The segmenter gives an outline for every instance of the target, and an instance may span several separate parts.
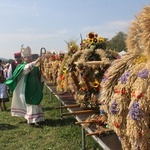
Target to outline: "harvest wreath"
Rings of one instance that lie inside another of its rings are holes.
[[[148,150],[150,146],[150,81],[150,57],[149,59],[150,51],[150,10],[150,6],[147,6],[141,11],[132,24],[127,37],[127,41],[128,53],[124,55],[121,59],[114,61],[112,66],[110,67],[105,75],[106,79],[101,86],[102,86],[102,94],[100,98],[99,97],[99,102],[102,104],[101,107],[108,115],[108,123],[111,129],[115,131],[122,143],[122,147],[124,150],[128,149],[135,150],[135,149],[142,150]]]

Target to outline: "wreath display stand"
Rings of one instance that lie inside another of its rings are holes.
[[[73,108],[80,107],[82,110],[69,113],[63,113],[62,116],[83,114],[86,113],[92,113],[89,117],[82,121],[76,122],[77,125],[81,125],[84,127],[90,127],[94,129],[92,133],[86,135],[89,136],[95,135],[100,136],[108,134],[116,133],[121,143],[123,150],[148,150],[150,147],[150,56],[150,6],[147,6],[137,15],[135,20],[131,24],[127,36],[126,43],[128,52],[118,59],[118,53],[107,48],[106,39],[91,31],[87,36],[87,39],[82,39],[79,47],[74,40],[67,42],[68,52],[60,55],[54,53],[46,52],[46,56],[42,65],[41,66],[41,70],[43,75],[51,84],[56,85],[56,90],[59,95],[67,93],[73,96],[76,103],[71,105],[57,107],[57,109],[68,108]]]

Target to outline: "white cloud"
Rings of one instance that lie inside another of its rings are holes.
[[[31,2],[27,1],[2,1],[4,2],[0,3],[0,14],[3,15],[3,14],[6,15],[10,15],[14,14],[21,15],[25,14],[23,15],[39,16],[40,14],[37,7],[36,2],[37,1],[29,1]]]
[[[51,33],[40,33],[38,34],[30,33],[14,34],[0,34],[0,43],[3,43],[9,41],[38,41],[46,39],[61,38],[65,35],[66,35],[67,31],[67,29],[64,29],[60,30],[54,33],[55,32]],[[21,29],[19,30],[25,31],[25,29]],[[33,29],[28,29],[31,30]]]
[[[106,28],[111,29],[127,29],[129,26],[130,21],[115,21],[113,22],[109,22],[106,24],[105,25]]]
[[[98,34],[107,38],[111,38],[117,34],[115,33],[121,32],[119,31],[126,32],[129,26],[130,21],[113,21],[115,22],[110,22],[104,23],[100,25],[94,26],[90,26],[84,27],[81,31],[87,35],[89,32],[93,32],[98,33]]]

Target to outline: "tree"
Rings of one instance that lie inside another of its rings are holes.
[[[120,31],[121,32],[118,32],[116,36],[115,36],[110,40],[108,41],[107,46],[107,47],[111,49],[119,52],[123,50],[127,51],[125,50],[127,50],[126,46],[126,42],[125,42],[127,35],[124,33]]]

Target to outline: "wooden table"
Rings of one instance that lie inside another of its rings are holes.
[[[119,141],[117,136],[114,132],[114,134],[110,134],[105,136],[102,136],[92,135],[93,139],[105,150],[122,150],[120,141]],[[57,87],[53,85],[45,82],[45,85],[50,92],[50,101],[52,101],[52,95],[53,95],[59,100],[60,104],[60,106],[65,106],[69,105],[76,104],[76,102],[73,97],[73,96],[68,93],[62,94],[57,93],[56,88]],[[89,127],[83,127],[81,123],[82,135],[82,150],[85,150],[86,148],[85,143],[85,132],[91,133],[95,132],[93,131],[95,130]],[[90,113],[82,114],[77,114],[72,116],[76,119],[76,120],[80,122],[81,121],[85,121],[89,116],[93,114],[93,113],[88,112]],[[76,108],[65,108],[71,113],[78,111],[82,111],[83,109],[79,107],[74,107]],[[61,110],[60,108],[60,116],[63,118],[62,108]]]

